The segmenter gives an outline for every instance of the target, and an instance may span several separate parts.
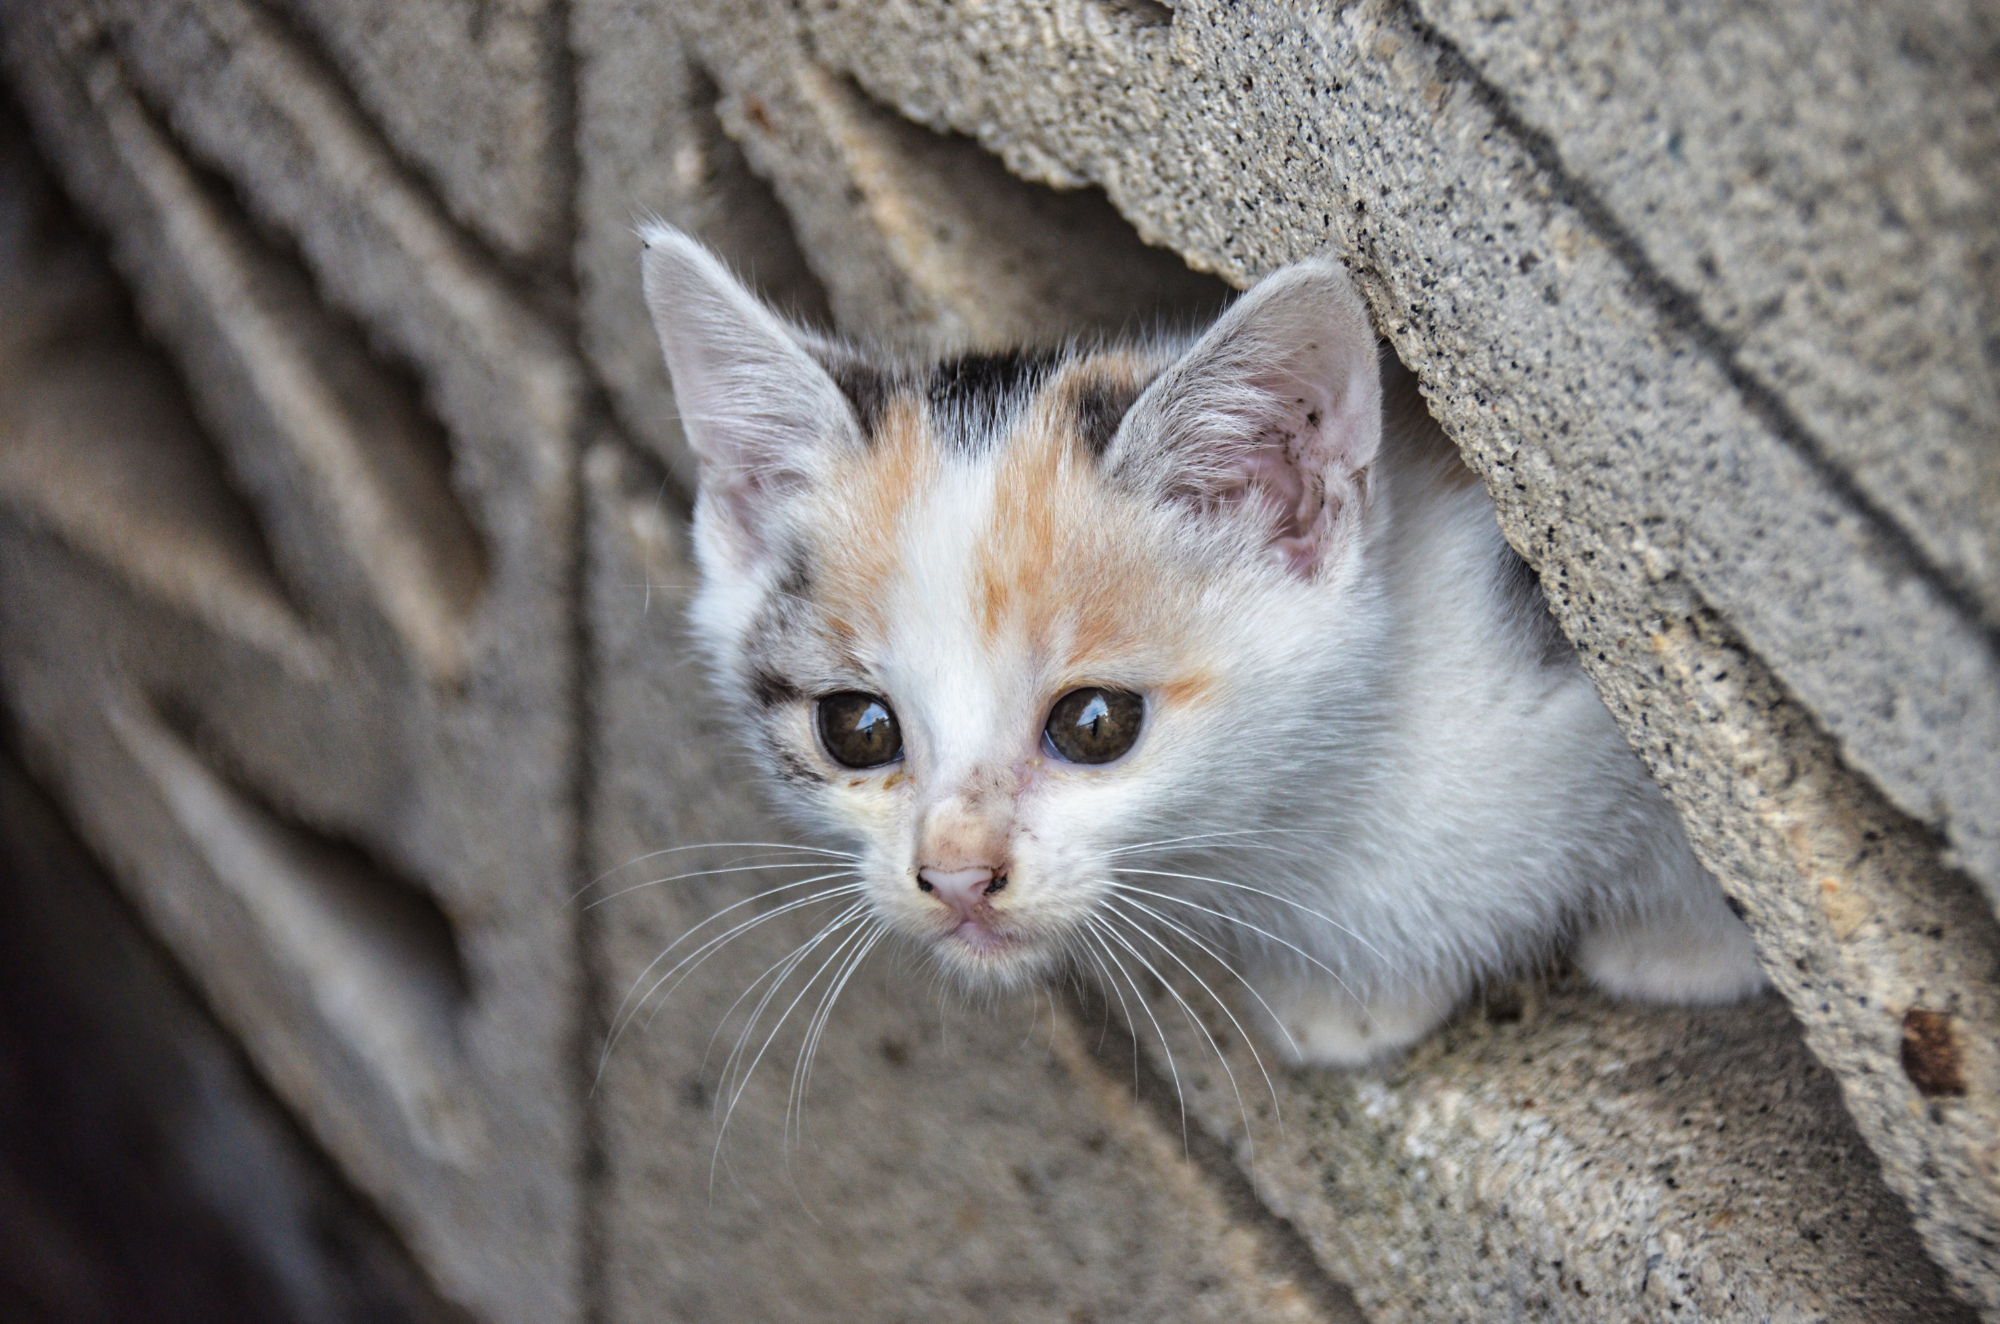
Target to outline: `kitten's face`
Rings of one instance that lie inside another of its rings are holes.
[[[1198,781],[1211,730],[1257,650],[1229,622],[1230,605],[1300,587],[1271,560],[1204,557],[1183,513],[1109,483],[1097,460],[1104,438],[1091,432],[1109,400],[1121,414],[1153,371],[1131,354],[1063,362],[1047,372],[989,372],[985,384],[1003,415],[979,436],[979,410],[939,405],[936,373],[885,391],[862,449],[791,501],[771,564],[742,574],[709,507],[700,533],[707,584],[700,615],[750,695],[755,736],[779,780],[827,827],[859,838],[877,912],[968,976],[1011,978],[1041,968],[1096,906],[1114,848],[1151,829],[1176,787]]]
[[[974,984],[1017,983],[1078,952],[1115,883],[1119,848],[1226,823],[1215,789],[1271,772],[1270,747],[1292,737],[1280,701],[1311,631],[1300,620],[1337,610],[1377,429],[1372,336],[1342,275],[1330,294],[1323,280],[1255,320],[1255,294],[1193,347],[971,358],[925,368],[880,369],[784,328],[683,237],[649,233],[648,290],[704,477],[695,530],[704,583],[694,617],[754,748],[796,809],[857,849],[875,913]]]

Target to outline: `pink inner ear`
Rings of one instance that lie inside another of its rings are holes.
[[[1254,502],[1264,509],[1271,522],[1271,546],[1294,574],[1311,575],[1321,549],[1321,516],[1325,503],[1324,487],[1318,476],[1308,471],[1300,451],[1310,451],[1313,438],[1305,436],[1266,436],[1233,458],[1230,482],[1216,489],[1209,500],[1218,504],[1234,501]]]
[[[1275,521],[1274,533],[1277,538],[1302,538],[1310,531],[1320,503],[1316,492],[1295,457],[1289,453],[1285,441],[1262,443],[1244,458],[1242,472],[1244,485],[1269,507]]]

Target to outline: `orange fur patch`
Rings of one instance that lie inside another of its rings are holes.
[[[1175,705],[1190,705],[1202,703],[1213,694],[1215,687],[1215,678],[1201,672],[1167,682],[1156,687],[1155,691],[1162,700]]]
[[[819,598],[848,639],[855,637],[853,621],[879,636],[888,626],[882,614],[885,590],[898,571],[901,557],[899,538],[905,513],[918,494],[935,479],[938,456],[919,400],[904,393],[889,400],[882,411],[874,441],[867,454],[832,483],[826,495],[848,535],[822,546]]]
[[[1158,568],[1140,554],[1127,533],[1128,500],[1106,490],[1076,432],[1075,402],[1079,392],[1108,377],[1121,386],[1136,387],[1139,367],[1127,356],[1107,356],[1072,365],[1059,375],[1022,416],[998,465],[992,521],[976,552],[975,580],[980,629],[990,644],[1005,631],[1018,632],[1035,651],[1058,656],[1066,670],[1080,676],[1129,648],[1143,634],[1140,614],[1165,591]]]

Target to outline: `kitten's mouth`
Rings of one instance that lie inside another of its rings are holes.
[[[946,968],[972,989],[1015,989],[1039,980],[1047,969],[1047,955],[1039,943],[1025,934],[967,919],[943,935],[933,948]]]
[[[1015,947],[1018,940],[995,927],[990,920],[960,920],[957,927],[944,934],[944,942],[972,950],[976,956],[997,956]]]
[[[976,919],[965,919],[945,935],[945,941],[959,943],[981,956],[996,956],[1016,945],[1016,939]]]
[[[933,930],[932,949],[947,968],[973,988],[1013,988],[1040,977],[1049,965],[1049,951],[1033,933],[983,917],[959,919],[948,927]]]

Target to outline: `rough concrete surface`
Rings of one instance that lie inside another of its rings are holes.
[[[152,329],[178,357],[190,394],[165,386],[133,330],[100,306],[111,282],[85,283],[37,344],[17,345],[0,410],[25,441],[10,472],[0,666],[29,757],[288,1103],[407,1237],[448,1295],[495,1318],[546,1319],[574,1312],[580,1112],[572,1059],[576,976],[573,916],[562,907],[572,863],[566,632],[567,470],[532,453],[564,438],[473,439],[426,418],[418,391],[319,299],[304,268],[202,178],[101,52],[79,69],[60,65],[29,24],[11,23],[11,57],[40,67],[31,109],[62,124],[73,186],[106,225]],[[107,360],[140,363],[132,377],[89,376]],[[114,504],[81,514],[81,494]],[[197,415],[215,444],[190,436]]]
[[[1660,24],[1633,24],[1623,5],[1420,4],[1417,10],[1558,147],[1563,166],[1596,194],[1666,280],[1687,294],[1751,375],[1776,391],[1866,499],[1885,510],[1949,579],[1975,597],[1989,627],[2000,619],[2000,454],[1988,443],[2000,426],[2000,190],[2000,87],[1992,79],[2000,16],[1976,4],[1691,5],[1663,10]]]
[[[297,250],[322,300],[360,323],[377,353],[417,370],[424,398],[462,446],[454,458],[463,483],[547,519],[565,519],[571,433],[578,410],[578,366],[528,290],[511,281],[420,187],[312,50],[262,8],[239,0],[196,3],[14,7],[4,12],[15,64],[43,75],[19,80],[44,142],[53,142],[71,190],[89,200],[98,184],[85,151],[59,150],[92,116],[78,100],[79,89],[130,88],[193,162],[226,177],[253,222],[269,227]]]
[[[0,671],[36,769],[345,1177],[378,1201],[432,1279],[486,1318],[1466,1318],[2000,1319],[2000,924],[2000,663],[1995,641],[2000,232],[1990,6],[1504,5],[1440,0],[1289,6],[1190,0],[574,0],[574,4],[25,0],[0,6],[10,76],[174,366],[126,334],[55,337],[108,281],[46,252],[55,279],[0,286],[29,315],[0,330]],[[1503,989],[1391,1070],[1259,1076],[1225,1036],[1244,1104],[1159,988],[1133,1037],[1087,988],[1013,1006],[959,1007],[891,953],[871,953],[825,1022],[803,1129],[785,1137],[802,999],[717,1140],[746,987],[813,928],[803,911],[750,931],[643,1016],[589,1081],[627,993],[688,924],[801,872],[739,846],[640,858],[697,842],[775,840],[679,634],[690,465],[638,293],[633,220],[652,211],[703,236],[802,320],[899,346],[989,345],[1193,317],[1285,260],[1335,251],[1488,490],[1590,672],[1756,933],[1778,994],[1752,1007],[1698,1014],[1622,1008],[1573,987]],[[448,1158],[478,1132],[506,1163]],[[692,868],[735,872],[615,892]]]
[[[1873,1156],[1839,1106],[1835,1080],[1808,1055],[1785,1007],[1776,999],[1696,1014],[1617,1006],[1576,988],[1506,990],[1385,1072],[1283,1072],[1267,1094],[1251,1053],[1191,987],[1183,991],[1227,1054],[1228,1074],[1167,998],[1154,1008],[1191,1111],[1211,1133],[1227,1139],[1266,1200],[1303,1232],[1330,1269],[1352,1284],[1370,1319],[1578,1320],[1972,1320],[1919,1249],[1899,1201],[1881,1186]]]

